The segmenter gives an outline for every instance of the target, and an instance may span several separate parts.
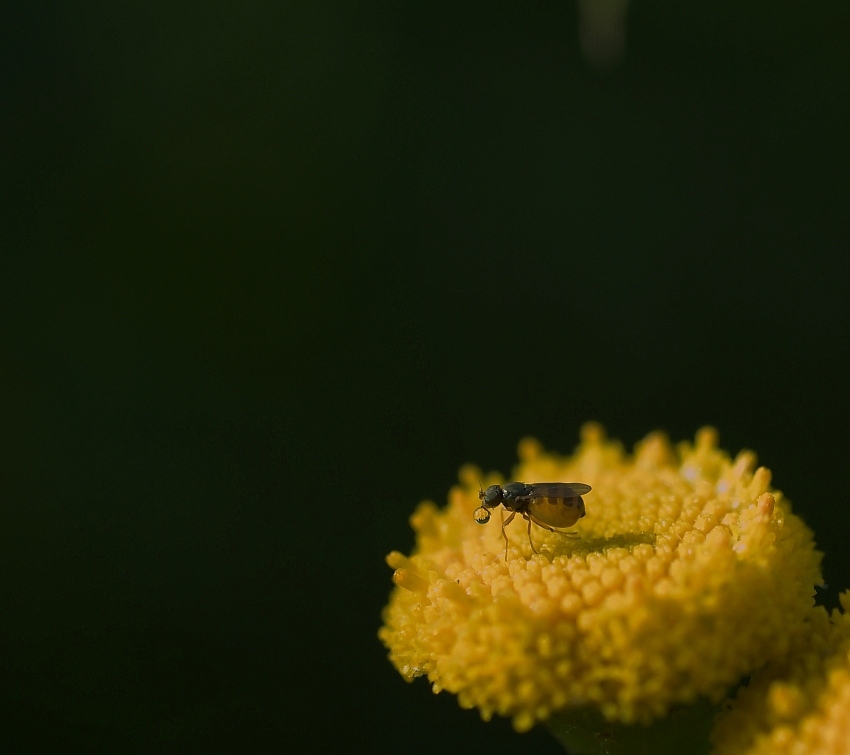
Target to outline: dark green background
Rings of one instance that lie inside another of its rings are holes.
[[[483,724],[448,695],[433,696],[424,680],[408,687],[390,666],[375,636],[390,583],[384,553],[413,546],[407,518],[420,498],[444,499],[455,469],[467,460],[508,473],[518,438],[531,433],[562,453],[574,448],[580,423],[595,418],[629,446],[655,427],[682,441],[707,422],[719,427],[724,448],[756,450],[826,550],[827,606],[850,584],[847,466],[848,272],[848,11],[842,2],[634,2],[629,15],[626,56],[613,72],[589,70],[579,50],[572,2],[490,3],[183,3],[150,6],[6,4],[2,20],[2,416],[2,582],[0,739],[20,752],[81,746],[91,752],[340,750],[356,745],[372,753],[559,751],[542,730],[518,737],[504,720]]]

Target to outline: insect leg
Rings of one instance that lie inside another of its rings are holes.
[[[524,514],[525,517],[528,523],[528,538],[533,552],[536,554],[538,553],[533,543],[531,536],[531,530],[532,522],[531,518]]]
[[[508,543],[508,539],[505,530],[506,526],[512,521],[516,514],[515,510],[511,512],[511,513],[507,520],[503,521],[502,526],[502,534],[505,540],[506,545],[505,554],[505,560],[507,560]]]

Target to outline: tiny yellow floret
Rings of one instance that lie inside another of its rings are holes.
[[[739,691],[735,699],[717,719],[711,737],[717,755],[850,755],[850,613],[850,591],[839,597],[845,612],[834,610],[831,621],[823,607],[813,608],[807,622],[795,631],[787,655],[773,662],[753,676],[748,685]]]
[[[538,442],[527,438],[518,445],[520,462],[511,479],[527,483],[569,481],[593,486],[585,498],[587,515],[574,526],[577,537],[533,527],[537,556],[530,548],[526,523],[517,517],[506,529],[509,545],[506,559],[499,512],[483,525],[473,519],[480,487],[504,481],[465,466],[444,510],[427,501],[411,516],[417,547],[409,558],[395,551],[387,557],[395,583],[379,634],[392,662],[407,681],[425,674],[436,691],[445,689],[457,695],[462,708],[477,708],[485,720],[496,714],[510,717],[520,732],[568,707],[592,705],[614,722],[648,722],[665,714],[671,706],[705,697],[718,702],[735,683],[787,648],[789,633],[802,626],[813,605],[814,585],[820,582],[820,558],[809,531],[780,492],[770,488],[770,471],[755,467],[755,455],[744,450],[734,460],[717,447],[717,432],[703,428],[693,444],[682,443],[674,450],[662,433],[653,433],[638,444],[632,457],[617,443],[607,440],[601,427],[591,422],[582,429],[581,443],[573,457],[545,453]]]

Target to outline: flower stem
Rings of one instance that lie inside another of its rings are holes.
[[[549,730],[561,743],[569,755],[641,755],[645,753],[655,755],[677,754],[702,755],[710,752],[709,735],[715,715],[721,707],[702,700],[692,705],[674,708],[666,717],[648,726],[618,724],[607,721],[598,710],[589,707],[572,709],[553,716],[548,723]]]

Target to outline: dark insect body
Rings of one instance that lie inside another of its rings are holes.
[[[507,559],[508,540],[504,529],[519,512],[528,523],[528,536],[533,552],[538,553],[531,538],[531,523],[553,532],[566,529],[573,526],[579,519],[585,516],[585,505],[581,496],[591,491],[591,486],[581,483],[532,483],[510,482],[502,486],[492,485],[485,490],[480,490],[479,497],[483,504],[475,510],[473,514],[475,521],[482,525],[490,520],[490,510],[502,505],[511,514],[502,524],[502,533],[506,543],[505,558]]]

